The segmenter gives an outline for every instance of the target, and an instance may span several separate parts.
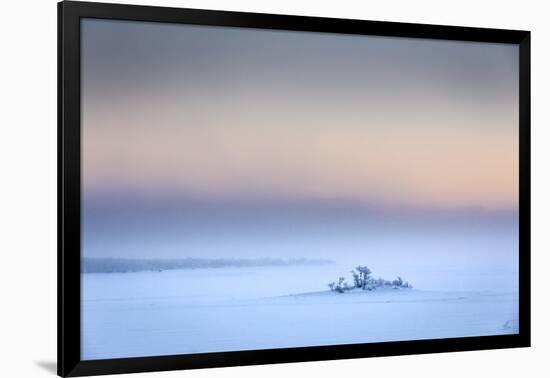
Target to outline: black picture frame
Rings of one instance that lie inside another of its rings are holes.
[[[63,1],[58,4],[58,375],[63,376],[76,376],[219,367],[368,357],[523,347],[530,346],[531,325],[530,318],[530,31],[524,31],[356,20],[279,15],[113,4]],[[128,20],[286,30],[469,41],[506,43],[519,45],[519,248],[519,334],[509,335],[454,338],[278,349],[98,360],[81,360],[80,353],[80,215],[81,210],[80,175],[80,18]]]

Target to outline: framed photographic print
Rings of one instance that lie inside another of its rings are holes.
[[[74,376],[517,347],[530,345],[530,62],[529,31],[519,31],[63,1],[59,5],[59,276],[58,374]]]

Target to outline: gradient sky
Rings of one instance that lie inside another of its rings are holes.
[[[85,195],[104,194],[116,189],[151,196],[165,194],[232,199],[340,199],[400,206],[458,208],[464,207],[515,208],[518,202],[518,51],[515,45],[311,33],[100,20],[84,20],[82,30],[82,78],[83,182]]]
[[[82,150],[83,246],[84,256],[119,256],[332,257],[336,252],[350,255],[385,251],[450,253],[456,250],[456,258],[477,259],[478,252],[508,254],[507,261],[514,266],[517,253],[518,158],[518,51],[515,45],[313,33],[102,20],[82,20]]]

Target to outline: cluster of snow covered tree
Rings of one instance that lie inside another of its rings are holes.
[[[387,288],[393,288],[397,289],[402,288],[413,288],[408,282],[404,282],[402,278],[398,277],[394,280],[385,280],[381,278],[373,278],[371,275],[371,270],[366,266],[358,266],[350,271],[353,277],[353,285],[351,285],[346,282],[344,277],[339,277],[338,281],[329,283],[328,285],[331,291],[342,293],[354,289],[360,289],[369,291],[384,287]]]

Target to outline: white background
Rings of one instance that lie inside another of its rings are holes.
[[[0,246],[1,257],[0,280],[0,341],[1,352],[0,376],[5,377],[45,377],[54,375],[56,355],[56,41],[56,2],[51,0],[2,1],[1,41],[0,122]],[[528,349],[453,353],[322,362],[145,374],[135,376],[185,377],[199,378],[243,376],[248,377],[310,376],[315,377],[470,377],[485,376],[489,377],[548,376],[550,359],[549,247],[547,219],[550,213],[550,167],[550,128],[548,91],[550,67],[550,24],[544,1],[490,1],[472,0],[450,1],[409,0],[395,1],[320,1],[290,0],[248,1],[244,0],[174,1],[134,1],[134,3],[183,7],[364,19],[532,30],[532,201],[533,304],[532,309],[533,347]]]

